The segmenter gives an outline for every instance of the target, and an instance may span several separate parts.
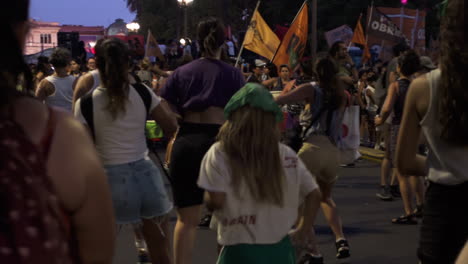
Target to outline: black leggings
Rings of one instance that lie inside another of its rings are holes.
[[[182,123],[173,146],[170,165],[170,174],[172,181],[172,185],[175,205],[179,208],[194,206],[203,204],[203,198],[204,190],[198,187],[197,183],[201,164],[203,157],[215,141],[216,136],[221,125],[211,124]]]

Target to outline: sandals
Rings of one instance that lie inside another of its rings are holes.
[[[337,253],[336,255],[336,258],[341,259],[350,257],[350,255],[349,244],[347,240],[343,239],[340,240],[335,243],[336,247]]]
[[[403,215],[397,218],[391,220],[393,224],[408,225],[417,225],[418,223],[415,216],[412,214],[408,215]]]
[[[414,209],[413,215],[418,218],[422,218],[423,216],[423,205],[418,205],[415,210]]]

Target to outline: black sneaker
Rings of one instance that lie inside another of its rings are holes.
[[[347,241],[348,240],[342,239],[336,242],[336,248],[337,252],[336,257],[339,259],[347,258],[351,256],[350,255],[349,245]]]
[[[298,264],[323,264],[323,257],[321,256],[314,256],[310,254],[306,254],[299,260]]]
[[[401,198],[401,194],[400,192],[399,185],[391,185],[390,188],[390,192],[393,198]]]
[[[199,224],[198,227],[201,228],[205,229],[209,229],[211,221],[212,214],[208,214],[206,215],[201,219]]]
[[[388,186],[381,186],[378,193],[375,195],[379,198],[384,201],[392,201],[393,199],[393,198],[390,192],[390,187]]]

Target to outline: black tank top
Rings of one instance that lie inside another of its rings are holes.
[[[400,125],[402,120],[403,113],[405,100],[406,100],[406,97],[411,81],[407,79],[399,79],[398,82],[398,86],[397,95],[394,107],[394,117],[392,123],[394,125]]]

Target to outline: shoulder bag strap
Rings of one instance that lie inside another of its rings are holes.
[[[93,110],[93,100],[92,96],[92,92],[86,95],[80,99],[80,104],[81,112],[83,116],[86,121],[91,133],[92,137],[94,141],[96,140],[95,135],[94,121]]]
[[[132,85],[135,89],[143,101],[146,109],[147,114],[148,116],[150,111],[152,100],[152,98],[150,93],[146,87],[143,84],[139,83],[134,83],[136,84],[132,84]]]

